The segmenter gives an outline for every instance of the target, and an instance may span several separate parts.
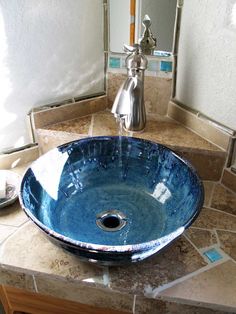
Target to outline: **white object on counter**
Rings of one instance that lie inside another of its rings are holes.
[[[10,205],[16,201],[18,197],[18,193],[20,185],[21,180],[21,176],[14,172],[15,171],[7,170],[0,170],[0,187],[1,191],[0,198],[0,209],[2,208]],[[4,192],[5,189],[5,194]]]
[[[6,198],[6,178],[5,173],[1,173],[0,171],[0,199]]]

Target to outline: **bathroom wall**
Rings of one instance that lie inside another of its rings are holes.
[[[179,47],[177,75],[176,99],[186,105],[231,128],[236,129],[236,92],[235,88],[236,84],[236,4],[235,0],[193,0],[184,2],[181,25]]]
[[[62,100],[81,95],[86,95],[104,91],[103,20],[103,0],[34,0],[0,0],[0,6],[0,125],[0,150],[11,147],[19,147],[31,141],[26,128],[26,117],[29,110],[43,104]]]

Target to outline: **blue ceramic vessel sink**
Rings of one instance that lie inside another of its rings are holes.
[[[26,172],[22,181],[20,195],[21,204],[27,214],[39,228],[43,230],[53,242],[86,260],[106,265],[116,265],[143,260],[157,252],[178,237],[196,218],[202,206],[204,193],[201,181],[192,166],[169,149],[162,145],[141,139],[126,137],[91,137],[66,144],[52,150],[36,160]]]

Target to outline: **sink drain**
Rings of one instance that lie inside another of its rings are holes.
[[[121,212],[117,210],[107,210],[109,211],[104,211],[98,214],[97,216],[96,223],[98,227],[105,231],[113,232],[116,231],[120,230],[125,226],[127,222],[126,220],[126,216]]]

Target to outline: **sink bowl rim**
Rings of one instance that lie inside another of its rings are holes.
[[[189,226],[195,221],[199,214],[203,205],[204,199],[204,189],[202,181],[200,179],[196,170],[189,161],[175,153],[173,150],[164,145],[157,142],[152,141],[140,138],[125,136],[97,136],[93,137],[88,137],[72,141],[61,145],[57,147],[50,150],[43,155],[36,159],[26,170],[23,176],[20,187],[19,197],[19,201],[22,208],[28,217],[43,231],[50,237],[54,238],[56,240],[72,247],[77,247],[83,250],[88,250],[101,252],[106,253],[111,253],[144,252],[156,247],[159,246],[163,247],[177,237],[181,235],[184,231]],[[197,201],[197,205],[196,210],[188,220],[187,222],[180,227],[174,230],[170,233],[160,238],[145,242],[135,244],[121,245],[107,245],[83,242],[83,241],[74,240],[55,231],[51,229],[45,225],[39,220],[34,216],[28,208],[24,206],[22,194],[23,188],[24,179],[28,171],[35,162],[39,159],[52,151],[69,145],[74,143],[98,140],[111,140],[120,138],[120,137],[129,139],[131,141],[147,142],[155,146],[163,148],[169,151],[176,158],[186,166],[190,169],[195,176],[197,180],[196,186],[197,184],[201,191],[199,199]]]

